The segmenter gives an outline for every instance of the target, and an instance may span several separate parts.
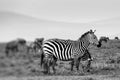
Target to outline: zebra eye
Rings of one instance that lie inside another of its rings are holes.
[[[96,37],[93,38],[96,39]]]

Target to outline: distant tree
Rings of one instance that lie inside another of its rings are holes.
[[[103,37],[100,37],[99,41],[102,42],[102,41],[107,42],[109,39],[109,37],[101,36]]]
[[[107,42],[109,39],[109,37],[103,36],[101,36],[99,40],[99,44],[98,47],[101,47],[102,45],[103,40],[105,42]]]
[[[119,40],[119,38],[117,37],[115,37],[115,40]]]

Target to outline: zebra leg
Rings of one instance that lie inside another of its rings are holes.
[[[27,55],[29,52],[29,47],[27,45]]]
[[[55,66],[58,64],[56,64],[57,60],[57,59],[58,58],[53,57],[52,66],[54,75],[56,72]]]
[[[51,62],[52,64],[52,60],[51,56],[46,56],[45,59],[45,64],[46,72],[44,73],[49,74],[50,74],[50,67],[52,66]]]
[[[80,59],[82,58],[78,58],[76,61],[76,69],[79,70]]]
[[[7,57],[9,56],[9,51],[7,51],[5,52]]]
[[[50,74],[50,63],[48,63],[47,66],[47,74]]]
[[[37,48],[35,46],[34,49],[35,55],[37,52]]]
[[[9,55],[9,49],[7,47],[5,51],[7,58]]]
[[[46,74],[48,74],[48,60],[46,59],[44,59],[43,67],[45,75]]]
[[[32,48],[28,46],[27,49],[27,53],[28,55],[31,51],[32,53]]]
[[[49,67],[47,63],[45,65],[45,74],[49,74],[50,72],[49,71]]]
[[[18,52],[19,51],[18,46],[14,47],[13,50],[14,52]]]
[[[75,60],[72,60],[71,65],[71,71],[73,71],[74,61]]]
[[[79,70],[79,65],[81,64],[82,67],[81,72],[83,75],[84,73],[84,67],[80,62],[82,58],[81,56],[80,59],[79,57],[77,61],[76,62],[76,67],[78,72]]]
[[[86,69],[87,72],[90,72],[91,60],[88,60],[88,63]]]
[[[53,72],[55,75],[56,71],[55,66],[51,67],[53,68]]]
[[[80,61],[77,61],[76,64],[76,69],[79,70],[79,65]]]
[[[54,74],[55,72],[55,65],[56,63],[53,57],[51,57],[49,58],[47,64],[48,62],[48,69],[47,67],[48,71],[48,74],[50,74],[50,67],[52,67]]]
[[[53,73],[55,74],[56,73],[55,64],[57,63],[54,62],[50,64],[52,64]]]

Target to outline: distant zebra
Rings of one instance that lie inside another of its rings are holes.
[[[36,50],[40,53],[41,53],[43,41],[44,41],[44,38],[36,38],[34,42],[36,47]]]
[[[26,45],[27,49],[27,53],[31,52],[35,52],[36,54],[36,46],[35,42],[27,42]]]
[[[80,60],[85,53],[85,51],[89,48],[87,47],[91,44],[96,45],[98,45],[98,40],[96,36],[92,30],[89,31],[85,33],[77,40],[76,41],[70,40],[55,39],[51,39],[44,41],[43,46],[43,53],[41,59],[41,66],[44,62],[44,66],[45,65],[47,66],[46,71],[46,73],[50,73],[50,70],[47,62],[49,62],[48,59],[49,61],[52,55],[54,58],[54,62],[58,61],[56,60],[67,61],[72,61],[71,64],[71,70],[73,70],[74,62],[76,62],[76,67],[78,71],[79,67],[78,69],[79,66],[78,64],[79,64],[78,58]],[[53,68],[53,69],[55,73],[54,65]]]
[[[29,53],[31,50],[31,52],[35,52],[36,53],[41,51],[42,45],[44,38],[36,38],[35,41],[31,42],[27,42],[26,45],[27,49],[27,53]]]
[[[26,44],[26,40],[21,38],[19,38],[19,39],[11,41],[6,44],[5,51],[7,57],[11,56],[10,55],[9,53],[11,52],[15,55],[13,52],[18,52],[19,51],[19,47],[18,49],[19,45],[23,45]]]
[[[5,51],[7,57],[8,57],[11,55],[8,53],[13,52],[11,53],[15,52],[18,52],[19,51],[18,48],[18,43],[15,39],[14,41],[11,41],[6,44]],[[13,55],[13,54],[12,53],[12,55]]]

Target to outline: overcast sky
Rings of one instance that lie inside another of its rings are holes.
[[[0,33],[1,39],[0,41],[6,41],[19,37],[25,37],[31,39],[35,38],[36,37],[44,37],[49,38],[53,37],[64,38],[73,38],[75,37],[69,37],[72,36],[78,35],[74,38],[76,39],[81,33],[83,33],[91,28],[96,29],[98,32],[95,33],[99,35],[114,35],[120,33],[119,29],[118,31],[120,24],[120,0],[0,0],[0,16],[1,20],[0,25]],[[51,34],[52,35],[51,37],[47,34]],[[23,33],[24,33],[24,35],[20,35]],[[65,34],[67,35],[63,35],[63,33]],[[106,23],[104,22],[105,20],[106,22]],[[100,24],[98,23],[101,22]],[[82,24],[84,23],[85,25]],[[27,20],[27,24],[26,22]],[[29,38],[28,36],[29,34]]]

